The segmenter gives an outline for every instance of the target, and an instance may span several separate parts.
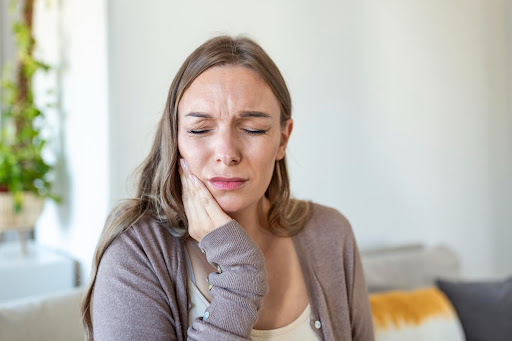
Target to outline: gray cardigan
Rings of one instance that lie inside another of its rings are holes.
[[[107,340],[250,340],[250,332],[257,320],[263,297],[268,291],[263,253],[238,223],[234,220],[208,233],[199,244],[206,254],[207,260],[215,266],[219,265],[222,272],[211,272],[209,277],[213,299],[204,316],[196,318],[187,331],[190,302],[187,287],[187,267],[184,241],[172,236],[166,227],[149,218],[140,220],[120,236],[107,248],[100,262],[92,300],[92,315],[94,339],[98,341]],[[321,340],[344,341],[353,340],[374,341],[372,317],[358,249],[349,222],[335,209],[312,203],[313,214],[301,232],[292,237],[301,265],[311,306],[311,325]]]

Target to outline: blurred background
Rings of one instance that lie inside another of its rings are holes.
[[[282,71],[292,95],[294,127],[287,154],[293,196],[335,207],[349,219],[361,249],[409,243],[446,244],[460,255],[463,272],[468,278],[495,278],[512,274],[512,2],[507,0],[329,1],[169,1],[101,0],[78,1],[36,1],[34,13],[35,56],[54,67],[50,73],[36,76],[34,88],[37,103],[55,101],[56,107],[48,112],[48,159],[56,165],[54,189],[62,198],[60,205],[48,200],[34,231],[36,243],[61,251],[78,261],[82,285],[88,280],[94,250],[108,213],[119,200],[134,195],[133,171],[149,152],[157,122],[162,113],[170,83],[184,59],[205,40],[219,34],[245,34],[260,43]],[[13,18],[7,10],[9,0],[0,0],[1,64],[13,58],[14,50],[10,26]],[[46,90],[53,87],[58,91],[49,95]]]

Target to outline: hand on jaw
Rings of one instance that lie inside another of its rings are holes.
[[[198,242],[208,233],[232,220],[232,218],[224,212],[208,189],[199,178],[192,174],[188,165],[184,159],[180,157],[180,165],[179,170],[182,186],[182,199],[188,221],[188,227],[189,235]]]

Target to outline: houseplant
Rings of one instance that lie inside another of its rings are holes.
[[[15,6],[19,4],[21,11],[20,20],[14,22],[12,28],[15,39],[15,49],[16,55],[14,75],[10,75],[6,67],[2,75],[1,90],[2,96],[0,122],[0,231],[7,229],[17,229],[21,230],[32,229],[43,208],[45,198],[60,199],[51,193],[51,181],[49,176],[53,167],[43,159],[42,154],[46,142],[41,133],[45,121],[43,112],[35,105],[32,88],[34,75],[39,71],[49,71],[49,66],[34,58],[33,53],[36,42],[33,36],[32,23],[34,4],[34,0],[27,0],[11,3]]]

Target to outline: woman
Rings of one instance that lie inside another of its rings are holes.
[[[151,153],[143,164],[136,198],[122,204],[109,215],[96,251],[92,279],[82,305],[85,327],[89,339],[104,340],[373,340],[372,319],[358,249],[349,223],[337,210],[317,204],[291,199],[284,151],[293,128],[290,94],[277,67],[259,45],[249,39],[221,36],[209,40],[194,51],[183,64],[171,85],[165,110],[161,119]]]

